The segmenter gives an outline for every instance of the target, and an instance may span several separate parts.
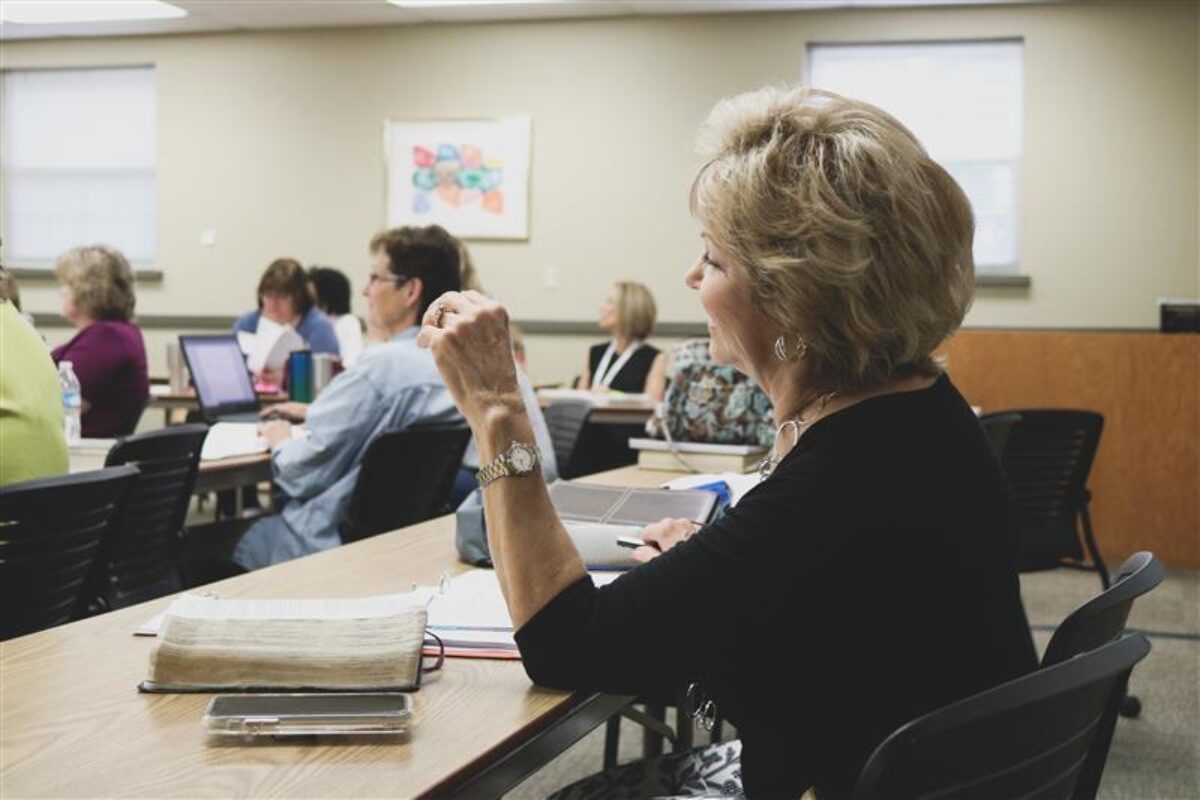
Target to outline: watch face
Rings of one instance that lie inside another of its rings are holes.
[[[510,451],[508,459],[513,469],[518,473],[528,473],[534,469],[536,458],[535,453],[528,447],[518,445],[514,445]]]

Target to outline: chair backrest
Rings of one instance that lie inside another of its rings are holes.
[[[419,426],[379,434],[368,447],[356,482],[346,523],[340,527],[341,540],[346,543],[426,520],[449,511],[446,507],[457,471],[470,438],[470,429],[464,425]]]
[[[197,475],[201,452],[209,428],[203,424],[191,424],[166,428],[121,439],[107,455],[106,466],[132,464],[138,467],[140,474],[130,493],[120,525],[115,528],[93,578],[92,590],[111,608],[119,608],[159,597],[182,589],[178,571],[183,542],[183,527]]]
[[[138,470],[133,465],[15,483],[0,489],[0,640],[30,633],[68,621],[82,594],[91,569],[111,526],[117,523]]]
[[[1118,708],[1132,668],[1150,651],[1150,644],[1142,634],[1133,634],[1065,662],[1027,675],[925,715],[899,728],[875,750],[861,773],[856,798],[1036,798],[1046,800],[1088,797],[1098,786]]]
[[[542,411],[554,446],[556,463],[558,468],[559,477],[565,479],[576,477],[572,462],[582,429],[588,418],[593,404],[585,398],[573,398],[554,401]]]
[[[1152,553],[1143,551],[1133,555],[1120,566],[1114,584],[1070,613],[1056,629],[1042,658],[1042,667],[1062,662],[1077,655],[1097,648],[1123,634],[1127,620],[1135,599],[1159,585],[1165,577],[1165,569]]]
[[[1015,410],[985,415],[980,420],[992,443],[1014,499],[1015,523],[1020,536],[1021,569],[1053,568],[1062,558],[1081,559],[1083,554],[1075,519],[1088,500],[1086,483],[1098,446],[1103,424],[1103,416],[1092,411],[1061,409]]]

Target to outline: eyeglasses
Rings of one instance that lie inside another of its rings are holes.
[[[368,275],[368,286],[371,286],[378,282],[391,282],[397,287],[408,281],[411,280],[411,276],[381,275],[371,271]]]

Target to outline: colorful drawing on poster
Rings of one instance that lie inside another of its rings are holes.
[[[527,238],[527,205],[529,157],[529,118],[511,119],[438,123],[389,121],[386,128],[389,141],[389,222],[393,224],[440,224],[459,236],[487,238]]]
[[[501,187],[504,180],[503,162],[499,159],[490,159],[484,162],[482,148],[469,144],[457,145],[442,143],[433,148],[417,145],[412,148],[413,214],[430,214],[435,212],[437,203],[441,202],[454,209],[478,203],[485,212],[502,215],[504,207],[504,193]]]

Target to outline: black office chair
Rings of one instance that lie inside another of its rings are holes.
[[[1086,486],[1103,427],[1103,416],[1094,412],[1078,410],[1015,410],[982,416],[981,420],[1008,482],[1015,502],[1015,520],[1019,542],[1019,569],[1023,572],[1053,569],[1059,566],[1098,571],[1104,589],[1110,585],[1109,573],[1095,543],[1088,508],[1091,495]],[[1091,562],[1084,563],[1084,547]]]
[[[1157,587],[1165,577],[1165,569],[1152,553],[1143,551],[1135,554],[1125,561],[1118,570],[1115,582],[1100,594],[1074,610],[1054,631],[1041,662],[1043,668],[1065,661],[1081,653],[1092,650],[1122,635],[1135,599]],[[1120,715],[1133,718],[1140,714],[1141,706],[1137,697],[1127,694],[1120,707]]]
[[[89,593],[83,615],[129,606],[181,590],[185,584],[179,572],[184,543],[183,527],[196,479],[202,447],[208,432],[208,425],[194,424],[171,427],[121,439],[107,455],[106,467],[134,464],[140,473],[131,490],[120,525],[115,526],[89,581]]]
[[[455,477],[471,434],[465,425],[416,426],[399,431],[381,433],[368,446],[354,490],[347,520],[340,530],[342,541],[347,543],[401,527],[418,523],[449,511],[447,505]]]
[[[1147,655],[1151,645],[1142,634],[1132,634],[1074,658],[1014,680],[918,718],[895,731],[875,750],[861,773],[855,794],[859,798],[1036,798],[1047,800],[1078,800],[1095,797],[1106,760],[1117,709],[1133,667]]]
[[[554,447],[558,476],[563,479],[579,477],[578,471],[574,469],[575,453],[582,429],[588,418],[593,404],[585,398],[556,400],[543,410],[544,415]]]
[[[25,481],[0,488],[0,640],[31,633],[69,621],[83,594],[88,576],[112,525],[117,525],[138,470],[134,466],[123,466],[69,475]]]

